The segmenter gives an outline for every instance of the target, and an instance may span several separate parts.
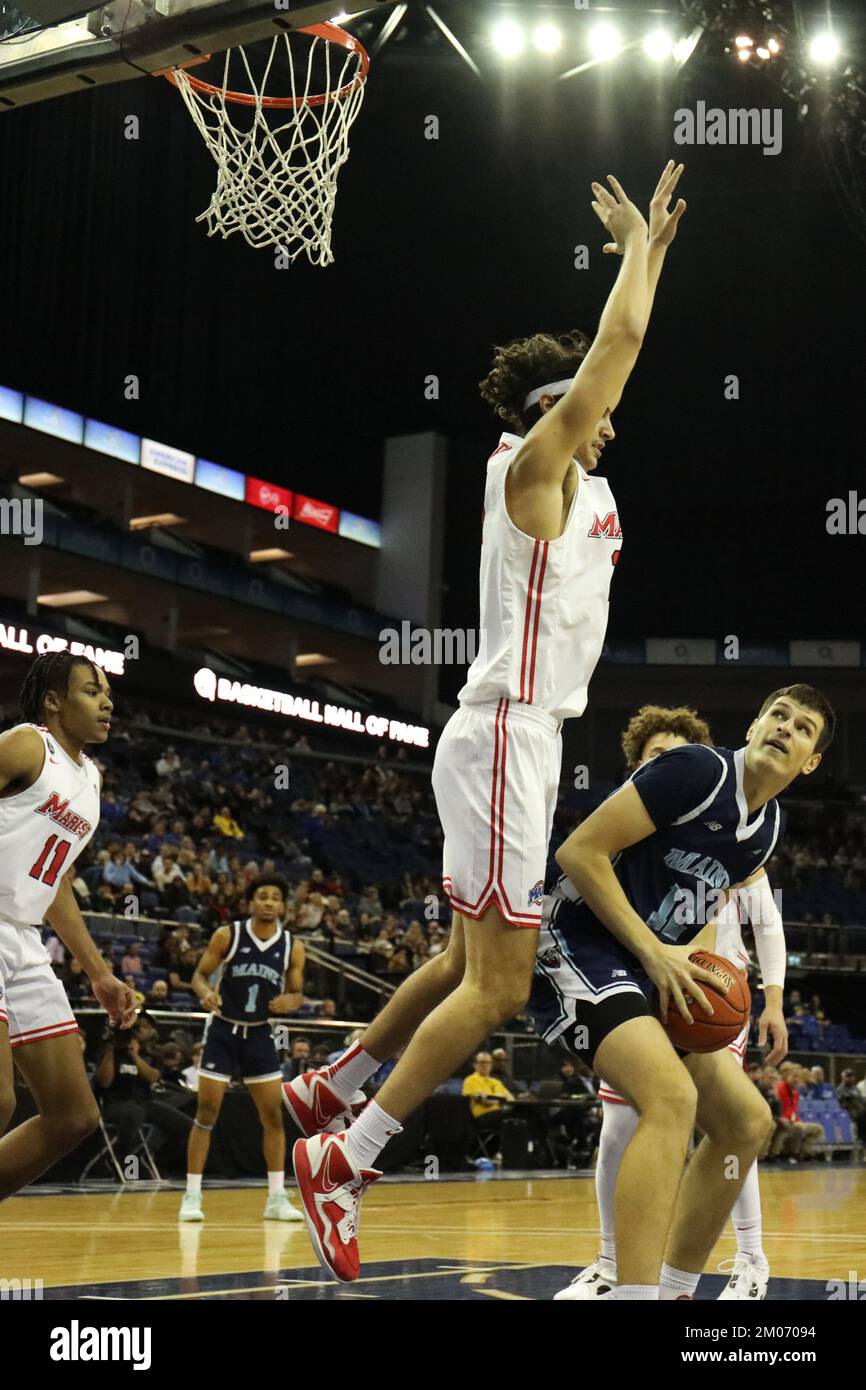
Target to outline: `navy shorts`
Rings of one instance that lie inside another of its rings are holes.
[[[539,1035],[551,1045],[557,1045],[591,1066],[602,1040],[630,1018],[658,1016],[657,989],[638,961],[603,927],[585,929],[573,936],[557,928],[555,917],[542,925],[531,992],[527,1010]]]
[[[199,1068],[199,1076],[229,1082],[238,1075],[246,1084],[282,1079],[282,1073],[271,1029],[267,1023],[255,1025],[233,1023],[212,1014],[205,1025],[203,1052]]]

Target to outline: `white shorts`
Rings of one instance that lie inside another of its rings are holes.
[[[64,988],[52,969],[49,955],[42,942],[40,929],[32,926],[16,926],[0,921],[0,1021],[8,1023],[10,1045],[15,1047],[78,1031],[78,1024],[75,1019]]]
[[[748,1042],[750,1020],[744,1026],[741,1032],[735,1040],[727,1046],[727,1050],[734,1055],[742,1066]],[[625,1105],[631,1104],[605,1082],[599,1079],[598,1098],[607,1103]]]
[[[562,753],[561,726],[546,712],[502,698],[497,704],[462,705],[448,721],[437,747],[431,780],[444,837],[442,882],[452,908],[477,921],[490,906],[496,906],[509,924],[534,928],[540,925],[549,844],[558,794]]]

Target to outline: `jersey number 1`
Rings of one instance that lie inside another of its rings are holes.
[[[72,842],[61,839],[55,834],[48,837],[42,850],[29,872],[30,877],[41,881],[48,886],[54,887],[58,875],[65,861],[72,846]],[[46,861],[52,849],[54,853],[47,868]]]

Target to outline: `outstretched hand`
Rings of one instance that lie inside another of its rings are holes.
[[[675,167],[672,159],[666,165],[659,180],[650,204],[649,233],[650,241],[660,246],[668,247],[675,237],[678,224],[687,207],[685,201],[680,197],[671,212],[668,211],[668,205],[684,169],[684,165],[680,164]]]
[[[619,183],[612,175],[607,175],[613,194],[600,184],[593,182],[591,186],[595,196],[591,205],[608,233],[616,240],[603,246],[603,252],[622,254],[628,241],[638,236],[647,237],[647,225],[638,208],[630,201]]]
[[[684,199],[679,199],[672,212],[668,212],[668,205],[684,168],[682,164],[675,167],[673,161],[669,160],[662,172],[650,203],[648,232],[650,244],[667,248],[675,237],[678,224],[687,207]],[[605,254],[623,255],[624,244],[617,234],[617,240],[604,245],[603,250]],[[603,224],[616,235],[616,228],[602,217]],[[598,208],[593,204],[600,216]]]

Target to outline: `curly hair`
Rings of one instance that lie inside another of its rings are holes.
[[[678,735],[693,744],[712,745],[712,738],[710,728],[707,722],[699,717],[696,711],[687,707],[670,708],[651,705],[644,705],[632,716],[621,737],[621,746],[629,771],[633,771],[640,763],[642,751],[648,739],[661,732]]]
[[[509,426],[519,432],[526,432],[540,416],[541,410],[537,403],[525,412],[522,403],[529,391],[548,382],[574,377],[593,341],[584,333],[576,329],[554,334],[540,333],[499,346],[494,345],[495,356],[489,374],[479,383],[480,395]]]

